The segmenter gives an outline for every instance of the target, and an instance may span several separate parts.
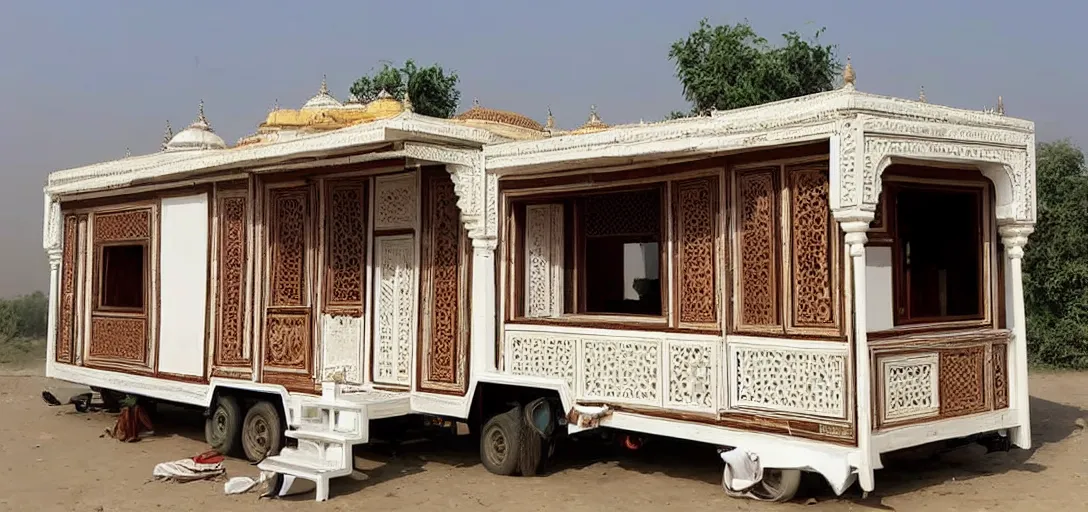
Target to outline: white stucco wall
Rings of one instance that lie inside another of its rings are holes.
[[[866,247],[866,327],[869,332],[891,329],[894,325],[893,280],[892,251],[891,247]]]
[[[161,272],[159,371],[181,375],[202,376],[204,372],[208,257],[208,199],[206,194],[162,199],[161,212],[160,272]]]

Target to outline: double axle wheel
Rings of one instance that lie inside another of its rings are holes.
[[[211,414],[205,421],[205,434],[207,443],[214,449],[222,454],[231,455],[243,454],[248,461],[257,462],[268,456],[278,454],[283,445],[284,439],[283,419],[277,407],[269,401],[261,400],[256,401],[243,413],[243,409],[237,397],[223,395],[219,397]]]

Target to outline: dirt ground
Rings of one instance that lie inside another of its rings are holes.
[[[1088,510],[1088,442],[1077,421],[1088,416],[1088,373],[1034,374],[1031,379],[1034,450],[987,454],[978,444],[959,448],[933,459],[906,458],[877,473],[877,491],[864,500],[856,486],[837,498],[818,479],[808,479],[793,504],[775,505],[727,498],[720,487],[721,465],[711,447],[656,439],[639,451],[623,453],[583,442],[594,449],[569,447],[557,454],[557,463],[546,475],[534,478],[499,477],[489,474],[479,463],[475,445],[457,439],[406,444],[395,450],[381,443],[356,451],[357,476],[334,480],[331,501],[320,505],[307,496],[285,500],[260,500],[256,494],[225,496],[220,481],[174,484],[151,481],[151,471],[155,463],[189,457],[205,451],[200,413],[171,408],[162,410],[155,436],[127,445],[101,435],[114,421],[114,415],[98,412],[79,414],[70,407],[46,407],[40,397],[42,389],[57,390],[62,398],[75,387],[40,377],[40,370],[0,370],[0,510],[25,511],[278,511],[417,510],[598,511],[602,510],[769,511],[811,510],[816,511],[878,510],[919,511],[1031,511]],[[257,476],[256,468],[241,460],[227,461],[228,476]]]

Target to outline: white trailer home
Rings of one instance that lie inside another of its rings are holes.
[[[1035,125],[994,111],[976,112],[858,92],[849,66],[842,89],[776,103],[661,123],[608,126],[594,112],[584,126],[570,131],[478,105],[449,121],[413,114],[408,98],[341,103],[323,90],[299,110],[274,110],[255,134],[228,148],[203,117],[165,142],[161,152],[52,173],[46,186],[44,243],[52,270],[48,376],[94,387],[208,408],[207,441],[221,450],[242,452],[265,469],[316,481],[319,500],[328,497],[328,480],[352,471],[351,446],[369,441],[371,421],[410,414],[464,420],[480,435],[483,464],[495,474],[533,473],[551,437],[601,427],[701,441],[755,456],[764,470],[750,493],[765,499],[789,499],[801,471],[820,473],[839,494],[856,480],[870,491],[883,453],[936,441],[982,434],[1000,436],[1023,449],[1031,446],[1021,262],[1035,216]]]

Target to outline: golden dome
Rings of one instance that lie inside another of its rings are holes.
[[[519,127],[535,131],[543,131],[544,127],[538,122],[530,118],[520,114],[512,112],[481,107],[475,99],[472,108],[455,116],[453,119],[463,121],[474,120],[505,124]]]
[[[591,111],[587,122],[580,127],[569,132],[573,134],[581,134],[598,132],[610,128],[610,126],[602,121],[598,115],[595,106],[591,106]]]
[[[396,116],[404,111],[404,105],[384,89],[382,89],[375,99],[365,105],[364,110],[374,119]]]

